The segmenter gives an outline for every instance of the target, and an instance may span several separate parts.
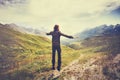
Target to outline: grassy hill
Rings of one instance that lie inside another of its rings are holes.
[[[12,25],[11,27],[1,24],[0,25],[0,64],[0,79],[5,80],[33,80],[33,79],[36,75],[41,73],[43,72],[50,71],[51,69],[51,41],[47,38],[36,35],[29,34],[22,32],[20,32],[12,28]],[[62,62],[62,67],[64,67],[70,63],[72,61],[79,57],[79,53],[77,54],[73,54],[77,52],[74,52],[75,50],[65,46],[62,46],[62,58],[63,64]]]
[[[50,40],[46,39],[48,38],[43,37],[30,34],[26,34],[21,32],[16,31],[11,28],[1,24],[0,27],[0,64],[1,62],[0,67],[0,72],[1,74],[0,79],[4,78],[3,75],[6,77],[7,80],[8,76],[12,76],[12,74],[13,72],[15,75],[13,75],[15,78],[16,73],[16,71],[19,71],[24,70],[22,71],[29,69],[29,71],[27,72],[38,70],[38,67],[39,69],[41,64],[45,65],[46,63],[47,63],[45,59],[45,61],[42,60],[45,58],[44,56],[47,55],[51,53],[51,44]],[[38,63],[36,67],[35,69],[35,67],[31,67],[35,61],[38,61]],[[43,53],[45,55],[43,56]],[[42,69],[43,67],[43,66],[41,67]],[[33,68],[34,70],[31,69]],[[40,62],[41,60],[42,62]],[[45,63],[45,64],[44,64],[42,63]]]
[[[96,36],[89,38],[85,39],[82,43],[83,46],[86,47],[101,47],[101,49],[97,52],[101,51],[99,52],[105,52],[110,54],[115,55],[120,53],[120,49],[119,49],[120,47],[119,43],[120,45],[120,36],[118,35],[111,35],[109,36]]]

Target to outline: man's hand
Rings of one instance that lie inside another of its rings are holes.
[[[46,35],[51,35],[52,33],[51,31],[50,33],[46,33]]]
[[[46,35],[49,35],[49,33],[46,33]]]
[[[73,36],[69,36],[69,38],[73,39],[74,37]]]

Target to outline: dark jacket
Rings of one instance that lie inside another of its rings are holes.
[[[46,34],[48,35],[52,35],[52,45],[60,45],[60,36],[63,36],[69,38],[73,38],[73,37],[62,33],[59,31],[53,31],[51,32]]]

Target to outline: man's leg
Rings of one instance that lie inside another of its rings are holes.
[[[57,48],[58,56],[58,66],[57,67],[58,71],[60,71],[61,65],[61,48],[59,47]]]
[[[55,47],[52,47],[52,69],[55,70],[55,51],[56,51]]]

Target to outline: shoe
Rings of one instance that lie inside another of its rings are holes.
[[[52,67],[52,70],[55,70],[55,67]]]
[[[57,67],[57,70],[60,71],[60,69],[61,68]]]

